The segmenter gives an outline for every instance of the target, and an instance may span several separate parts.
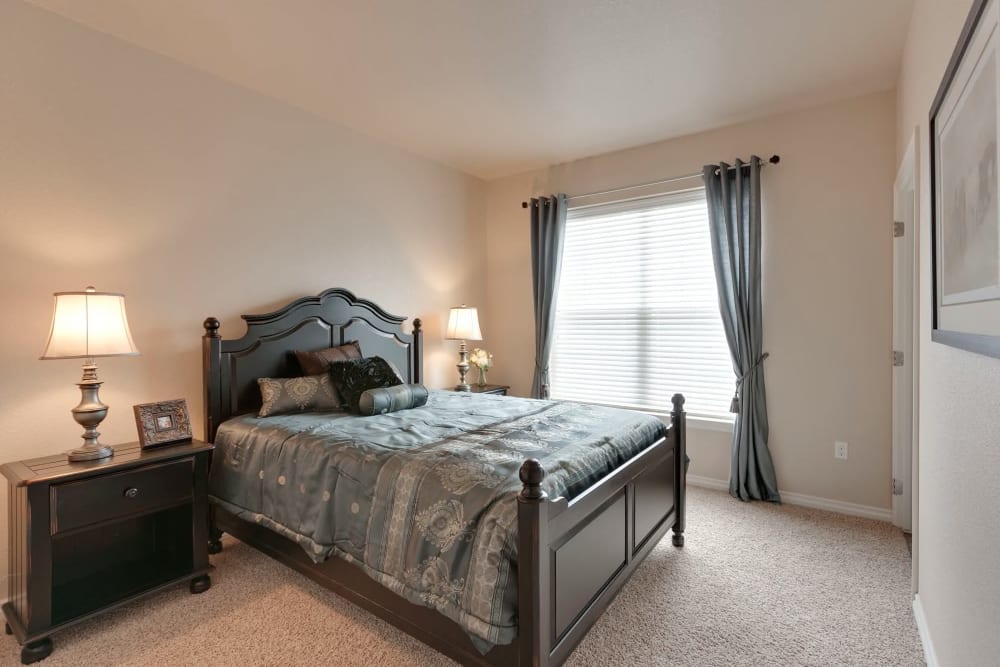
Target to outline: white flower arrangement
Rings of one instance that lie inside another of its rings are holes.
[[[493,364],[493,355],[484,350],[476,347],[472,352],[469,359],[470,364],[483,371],[489,370]]]

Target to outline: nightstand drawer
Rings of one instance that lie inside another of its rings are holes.
[[[109,475],[55,485],[51,486],[51,534],[55,534],[88,525],[107,521],[190,500],[193,496],[194,458],[188,458],[177,461],[150,466]]]

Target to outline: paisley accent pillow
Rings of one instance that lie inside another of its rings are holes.
[[[361,396],[366,390],[401,385],[402,381],[388,362],[384,359],[376,356],[354,360],[335,362],[330,365],[329,372],[334,386],[350,412],[357,414],[359,409],[359,401]]]
[[[367,416],[387,413],[419,407],[425,405],[428,399],[428,391],[423,384],[403,384],[390,387],[370,389],[363,392],[360,396],[358,414]]]
[[[258,378],[258,385],[261,392],[262,404],[257,417],[264,417],[281,414],[308,411],[313,412],[337,410],[341,405],[340,400],[335,391],[329,375],[324,374],[293,378]]]
[[[339,346],[312,351],[296,350],[294,352],[304,375],[316,375],[327,372],[330,365],[335,362],[362,358],[362,352],[358,341],[350,341]]]

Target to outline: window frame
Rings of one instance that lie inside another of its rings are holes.
[[[567,225],[571,223],[572,212],[584,209],[589,209],[612,205],[624,205],[634,202],[638,208],[643,201],[659,198],[696,192],[701,192],[704,196],[706,189],[703,184],[694,185],[679,183],[672,183],[668,185],[642,186],[636,189],[644,193],[625,198],[606,195],[599,198],[584,195],[576,197],[578,199],[586,197],[589,202],[568,207]],[[718,414],[688,411],[687,420],[690,425],[701,429],[731,433],[734,427],[736,415],[728,412]],[[670,424],[670,413],[622,404],[615,404],[573,398],[566,400],[593,405],[632,410],[649,414],[660,419],[666,423]],[[558,340],[558,313],[553,331],[553,357],[555,357]],[[736,372],[732,370],[732,382],[735,389]],[[728,359],[730,354],[727,344],[724,350]],[[700,180],[700,175],[691,178]],[[558,309],[558,299],[555,307]]]

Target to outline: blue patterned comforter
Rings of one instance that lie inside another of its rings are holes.
[[[304,414],[259,418],[247,415],[228,420],[218,431],[210,482],[212,499],[244,520],[259,523],[299,543],[317,563],[333,555],[358,564],[370,576],[407,600],[434,608],[487,644],[510,643],[517,635],[516,549],[518,470],[524,458],[538,458],[547,472],[543,486],[551,497],[576,495],[664,434],[666,426],[654,417],[624,410],[568,403],[433,390],[425,407],[363,418],[345,414]]]

